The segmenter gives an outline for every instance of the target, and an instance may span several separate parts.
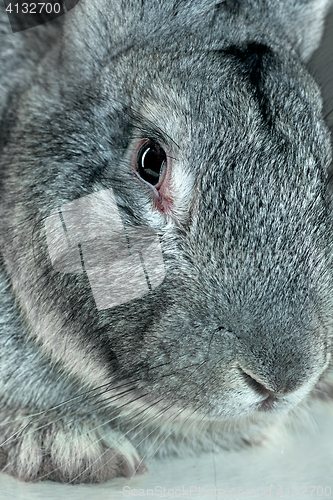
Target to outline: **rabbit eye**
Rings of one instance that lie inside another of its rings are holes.
[[[141,147],[138,152],[136,160],[136,169],[141,178],[145,181],[154,186],[156,186],[160,181],[162,177],[166,167],[167,159],[166,154],[162,147],[156,142],[151,140],[147,140]]]

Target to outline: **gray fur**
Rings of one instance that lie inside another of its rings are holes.
[[[1,171],[0,234],[1,262],[0,287],[0,443],[0,463],[7,472],[24,480],[51,479],[66,482],[95,482],[145,471],[144,459],[157,455],[239,447],[263,442],[299,407],[319,397],[331,399],[332,282],[332,209],[327,187],[327,170],[331,160],[330,136],[322,117],[322,101],[319,89],[304,65],[320,42],[324,17],[332,2],[321,0],[233,0],[166,0],[83,0],[61,20],[12,35],[2,4],[0,8],[0,166]],[[85,274],[60,273],[52,267],[47,250],[44,220],[60,207],[93,192],[112,188],[124,225],[150,228],[159,233],[166,275],[162,284],[141,298],[98,312]],[[139,138],[162,135],[170,158],[170,196],[160,195],[169,209],[156,208],[156,192],[138,179],[131,164]],[[267,391],[277,397],[269,411],[257,411]]]

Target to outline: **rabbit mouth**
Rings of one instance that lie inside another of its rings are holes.
[[[254,374],[245,372],[243,369],[240,369],[240,373],[248,388],[260,397],[259,401],[250,406],[249,410],[254,410],[255,412],[282,413],[287,412],[294,408],[305,398],[311,393],[311,391],[316,384],[321,373],[325,371],[328,365],[330,359],[330,355],[327,355],[325,364],[321,371],[313,376],[305,383],[297,387],[297,381],[295,381],[295,387],[280,392],[276,392],[268,388],[260,382]]]
[[[269,411],[276,408],[276,407],[278,403],[278,398],[273,394],[271,393],[259,404],[258,411]]]

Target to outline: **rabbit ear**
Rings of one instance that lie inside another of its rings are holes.
[[[217,43],[223,43],[224,38],[237,37],[243,32],[243,19],[253,17],[253,23],[258,29],[258,21],[255,14],[257,9],[261,25],[263,16],[266,10],[266,28],[272,26],[280,33],[282,24],[284,31],[304,62],[307,61],[320,44],[326,14],[333,4],[333,0],[269,0],[262,2],[251,0],[163,0],[91,0],[81,0],[65,16],[65,22],[61,61],[66,66],[66,76],[75,68],[76,80],[79,74],[83,77],[97,70],[104,61],[135,44],[146,45],[151,37],[162,38],[167,41],[182,33],[196,33],[207,47],[212,43],[212,29]],[[228,30],[226,26],[230,27],[239,14],[240,29]],[[215,29],[211,27],[215,24]]]
[[[304,62],[308,61],[313,53],[319,46],[324,31],[325,17],[332,6],[333,8],[333,0],[301,0],[290,2],[284,2],[285,4],[292,3],[293,5],[291,9],[286,8],[283,14],[283,21],[287,29],[290,39]]]
[[[133,32],[141,33],[143,24],[140,4],[140,0],[80,0],[78,4],[65,15],[64,33],[61,43],[62,56],[61,61],[67,75],[74,71],[76,79],[88,77],[101,67],[104,61],[115,56],[133,43]],[[146,4],[142,0],[142,5]]]
[[[64,40],[64,56],[61,61],[68,61],[67,68],[70,72],[71,66],[78,68],[81,60],[83,74],[95,67],[100,67],[100,62],[115,55],[134,44],[143,45],[149,43],[149,38],[161,35],[170,40],[176,34],[188,29],[193,30],[201,28],[200,31],[209,33],[209,22],[213,17],[218,6],[235,0],[95,0],[80,0],[78,4],[65,15]],[[70,61],[75,62],[73,66]]]

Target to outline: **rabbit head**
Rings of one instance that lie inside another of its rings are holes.
[[[285,2],[286,12],[272,2],[181,2],[149,3],[123,2],[88,2],[82,0],[65,18],[63,35],[31,79],[28,90],[20,96],[8,121],[11,132],[1,156],[4,174],[2,209],[1,249],[6,270],[31,339],[77,383],[95,388],[109,383],[103,411],[118,410],[123,427],[152,414],[152,425],[172,428],[172,422],[215,422],[218,427],[228,423],[225,439],[231,445],[240,441],[234,436],[247,436],[249,424],[259,428],[278,420],[308,396],[328,368],[331,356],[332,320],[332,228],[331,203],[327,188],[327,170],[331,160],[330,136],[322,117],[322,101],[319,89],[303,64],[318,44],[328,2]],[[122,264],[114,271],[129,293],[129,298],[108,303],[107,294],[110,259],[134,237],[138,250]],[[75,234],[76,253],[66,269],[57,262],[47,238],[65,225],[67,234]],[[144,259],[147,275],[159,269],[159,280],[151,280],[148,290],[132,295],[138,282],[130,279]],[[106,278],[97,284],[99,308],[89,273],[95,269],[79,267],[90,253]],[[122,400],[109,397],[120,381],[131,385]]]

